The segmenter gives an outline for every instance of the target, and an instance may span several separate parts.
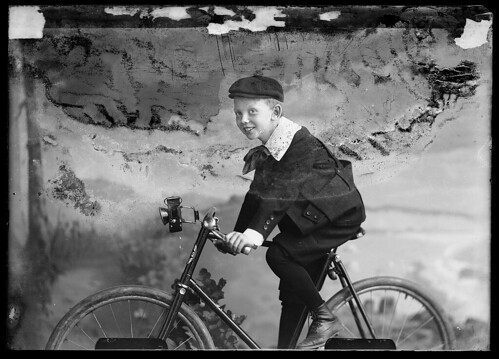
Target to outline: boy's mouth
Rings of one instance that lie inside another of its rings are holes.
[[[252,131],[254,128],[255,127],[244,127],[244,132],[248,133]]]

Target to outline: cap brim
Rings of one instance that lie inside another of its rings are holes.
[[[273,98],[278,100],[280,100],[272,96],[265,95],[261,95],[244,93],[230,93],[228,97],[233,99],[233,98],[237,97],[252,98]]]

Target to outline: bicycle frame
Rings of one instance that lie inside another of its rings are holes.
[[[179,310],[184,300],[184,296],[187,290],[191,290],[199,296],[222,320],[227,325],[252,349],[260,349],[260,346],[228,315],[208,296],[192,277],[206,242],[213,228],[208,228],[203,220],[202,225],[190,254],[189,258],[182,274],[176,285],[176,289],[174,294],[171,308],[169,309],[165,319],[161,325],[158,338],[166,340],[168,334],[171,329]],[[336,247],[326,257],[326,262],[324,267],[316,282],[316,286],[320,291],[325,280],[330,265],[339,278],[343,288],[348,288],[350,291],[370,332],[372,338],[376,340],[376,335],[360,300],[357,295],[342,263],[340,258],[336,253]],[[308,312],[304,305],[300,319],[296,327],[290,344],[290,348],[294,348],[305,323]],[[349,305],[362,337],[366,338],[358,313],[352,301],[350,301]]]

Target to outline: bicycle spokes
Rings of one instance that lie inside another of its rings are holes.
[[[67,334],[62,345],[62,349],[92,350],[99,344],[101,350],[103,339],[107,339],[105,348],[122,345],[143,346],[151,340],[158,340],[159,325],[166,312],[160,305],[141,300],[128,299],[107,304],[94,309],[81,318]],[[184,325],[180,317],[174,323],[166,341],[166,346],[170,349],[176,350],[181,349],[195,349],[199,347],[196,341],[196,336],[188,326]],[[157,346],[156,342],[150,341],[153,345]],[[100,338],[102,341],[98,344]]]
[[[444,349],[445,340],[439,330],[439,326],[435,317],[419,298],[408,293],[402,293],[396,288],[373,288],[360,293],[359,296],[371,323],[378,338],[393,339],[397,349],[406,350],[429,349]],[[342,305],[335,313],[340,317],[345,331],[339,335],[343,337],[357,338],[361,336],[357,323],[353,320],[350,308],[346,305]]]

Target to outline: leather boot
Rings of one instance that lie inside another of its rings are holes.
[[[297,349],[314,349],[325,345],[326,341],[330,338],[338,334],[342,329],[340,321],[330,310],[325,303],[310,311],[313,320],[307,334],[307,337],[297,345]]]

